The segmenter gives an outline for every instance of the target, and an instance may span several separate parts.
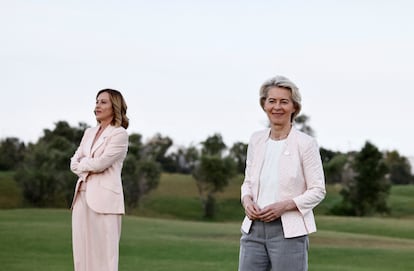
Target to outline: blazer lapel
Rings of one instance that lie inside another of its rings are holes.
[[[267,140],[269,140],[270,133],[270,129],[269,128],[268,132],[264,133],[262,137],[259,138],[259,141],[257,145],[258,146],[256,152],[256,157],[258,157],[258,161],[257,165],[259,166],[259,171],[260,173],[264,160],[265,152],[266,148],[266,144]]]
[[[90,155],[92,147],[93,142],[97,132],[98,132],[99,128],[99,126],[95,126],[97,127],[92,127],[89,133],[88,133],[84,148],[85,154]]]
[[[256,192],[255,195],[255,199],[253,200],[257,201],[258,199],[259,192],[260,186],[260,175],[264,161],[265,152],[266,148],[266,144],[267,140],[269,140],[270,133],[270,129],[268,129],[268,131],[264,133],[258,139],[257,145],[254,155],[257,162],[255,169],[254,177],[257,182]]]
[[[292,146],[294,145],[291,143],[295,141],[296,133],[297,132],[295,128],[293,127],[292,127],[290,132],[286,140],[286,142],[281,154],[283,156],[281,157],[288,156],[292,155],[291,145]]]
[[[108,137],[108,136],[114,128],[114,126],[110,125],[108,126],[107,126],[100,136],[99,138],[92,147],[90,154],[93,156],[94,152],[105,142],[106,137]],[[97,131],[100,129],[98,128],[94,134],[94,136],[95,138]]]

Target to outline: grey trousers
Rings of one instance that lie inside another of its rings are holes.
[[[240,240],[239,271],[308,271],[308,249],[309,241],[307,235],[293,238],[284,238],[281,220],[278,219],[269,223],[258,221],[254,221],[248,234],[242,232],[242,236]]]

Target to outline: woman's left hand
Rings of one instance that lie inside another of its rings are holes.
[[[269,222],[273,221],[277,219],[285,212],[291,210],[297,209],[296,205],[293,200],[284,200],[286,201],[277,202],[269,205],[263,208],[258,215],[258,217],[261,221],[265,222]]]

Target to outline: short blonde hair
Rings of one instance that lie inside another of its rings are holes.
[[[114,115],[111,124],[115,126],[116,127],[122,126],[123,128],[127,129],[129,125],[129,120],[127,116],[126,117],[127,106],[125,101],[122,95],[119,91],[112,89],[102,89],[97,93],[96,98],[102,93],[105,92],[109,94],[111,103],[112,103],[112,107]]]
[[[295,111],[292,115],[291,119],[292,123],[293,121],[297,116],[300,112],[302,106],[301,105],[301,95],[297,86],[291,81],[286,77],[280,75],[276,75],[276,76],[269,79],[263,83],[260,89],[260,104],[263,109],[264,105],[268,95],[269,90],[274,87],[277,87],[284,88],[290,91],[293,103],[294,103]]]

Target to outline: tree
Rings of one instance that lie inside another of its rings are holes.
[[[359,153],[356,154],[352,164],[353,171],[355,172],[355,177],[345,183],[341,193],[343,197],[342,205],[340,208],[344,214],[350,215],[361,216],[371,215],[377,213],[381,213],[381,214],[389,212],[389,208],[387,205],[387,200],[390,190],[390,184],[384,175],[387,173],[387,169],[384,163],[382,154],[374,145],[367,141],[366,143]]]
[[[170,156],[166,156],[169,149],[173,144],[173,140],[168,137],[164,137],[158,133],[151,138],[147,142],[144,147],[142,156],[149,157],[161,165],[163,171],[170,172],[177,172],[174,160]]]
[[[385,163],[387,167],[389,172],[388,177],[392,184],[414,184],[414,177],[411,173],[411,166],[407,158],[402,156],[395,150],[391,151],[385,153]]]
[[[143,196],[147,194],[158,186],[161,174],[161,164],[155,160],[159,152],[153,149],[161,147],[150,140],[145,146],[141,141],[142,136],[134,133],[129,136],[129,146],[128,153],[123,166],[122,176],[126,205],[129,207],[134,208],[139,206]]]
[[[244,174],[245,170],[245,165],[247,154],[247,149],[248,145],[244,143],[240,142],[237,142],[233,144],[233,145],[230,149],[230,157],[231,157],[235,160],[237,173],[242,174]]]
[[[170,154],[169,156],[174,163],[175,164],[176,172],[187,174],[189,174],[193,171],[196,164],[199,159],[199,152],[195,146],[190,146],[186,148],[184,147],[179,147],[176,151],[176,152]]]
[[[17,138],[13,137],[9,137],[4,139],[0,141],[0,170],[4,171],[11,170],[15,170],[20,165],[24,158],[24,154],[26,150],[26,145]]]
[[[129,136],[129,141],[128,150],[128,154],[129,154],[133,155],[137,160],[141,159],[142,151],[143,148],[142,137],[140,134],[134,133],[130,135]]]
[[[228,156],[226,157],[222,155],[226,147],[220,134],[215,134],[209,137],[203,142],[201,142],[202,146],[202,154],[199,162],[196,166],[193,172],[193,175],[196,181],[197,186],[204,213],[204,218],[213,218],[215,215],[215,194],[220,191],[221,191],[228,185],[230,178],[234,176],[235,172],[235,164],[232,158]]]
[[[222,156],[223,151],[227,148],[220,134],[217,133],[212,136],[208,137],[205,141],[201,142],[202,148],[202,155],[208,155],[215,156],[213,155]]]
[[[348,155],[344,154],[337,154],[330,159],[326,162],[323,163],[324,171],[325,173],[326,183],[334,184],[335,183],[342,183],[344,179],[345,166],[348,162]]]
[[[79,143],[86,125],[81,123],[78,127],[70,127],[67,122],[61,121],[55,124],[55,129],[51,130],[45,129],[43,135],[36,144],[29,144],[22,165],[16,170],[16,179],[22,188],[25,200],[31,205],[39,207],[67,207],[70,205],[76,178],[69,170],[69,161]]]
[[[122,174],[123,183],[125,198],[125,200],[127,207],[135,208],[139,206],[143,196],[147,194],[158,186],[160,178],[161,173],[161,169],[160,164],[152,160],[148,159],[141,159],[139,160],[131,154],[128,154],[124,162]]]
[[[336,155],[341,154],[340,152],[336,152],[322,147],[320,147],[320,152],[322,163],[328,163],[331,159],[335,157]]]

